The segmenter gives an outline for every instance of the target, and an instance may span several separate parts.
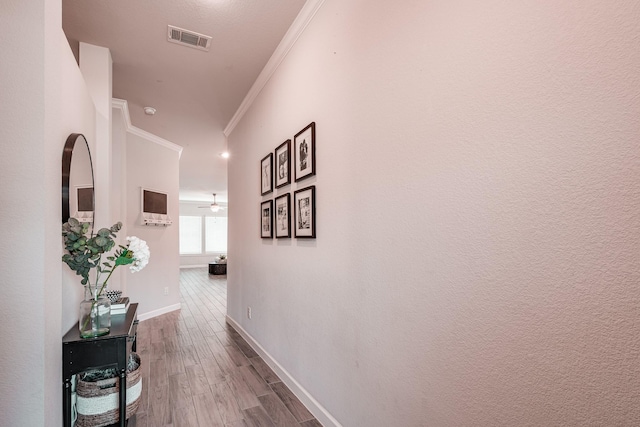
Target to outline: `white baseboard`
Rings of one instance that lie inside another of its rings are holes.
[[[294,394],[324,427],[342,427],[342,425],[305,389],[259,344],[256,340],[233,319],[227,315],[226,320],[247,342],[263,359]]]
[[[138,315],[138,320],[141,321],[147,320],[173,311],[181,309],[181,305],[182,304],[179,303],[172,305]]]
[[[198,268],[205,268],[208,266],[205,264],[199,264],[195,265],[180,265],[179,268],[181,269]]]

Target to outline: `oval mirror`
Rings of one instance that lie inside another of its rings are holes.
[[[92,163],[88,143],[84,135],[73,133],[66,140],[63,152],[62,165],[62,222],[65,223],[72,217],[77,219],[82,222],[86,222],[93,225],[94,213],[94,184]]]

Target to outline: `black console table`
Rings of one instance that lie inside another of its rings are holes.
[[[137,308],[138,304],[132,303],[128,309],[127,313],[123,315],[112,315],[110,333],[100,337],[86,339],[80,338],[78,324],[69,330],[62,339],[63,379],[63,427],[71,427],[71,379],[73,375],[91,369],[110,368],[115,367],[119,373],[119,385],[120,389],[119,400],[120,421],[118,425],[122,427],[126,427],[126,371],[129,354],[136,349]]]

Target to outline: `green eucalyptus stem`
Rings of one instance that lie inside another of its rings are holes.
[[[108,276],[107,277],[107,278],[103,283],[100,289],[100,291],[95,294],[95,298],[92,294],[92,301],[90,311],[90,313],[93,313],[96,304],[99,297],[102,293],[107,284],[107,283],[113,272],[117,266],[116,264],[110,271]],[[92,316],[88,316],[85,320],[81,329],[84,330],[86,327],[91,317]],[[96,282],[98,281],[98,277],[96,277]],[[96,291],[98,287],[96,283]],[[90,284],[88,284],[90,290]]]
[[[116,265],[110,270],[109,274],[106,279],[103,283],[102,286],[96,296],[96,299],[101,295],[103,291],[106,286],[108,281],[112,274],[115,269],[116,269],[117,265]]]

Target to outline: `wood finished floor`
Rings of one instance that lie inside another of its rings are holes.
[[[233,328],[225,323],[226,307],[226,276],[210,276],[206,268],[180,270],[181,310],[139,322],[137,352],[142,357],[142,370],[143,392],[135,423],[135,427],[255,427],[284,426],[321,427],[321,425],[259,356]]]

